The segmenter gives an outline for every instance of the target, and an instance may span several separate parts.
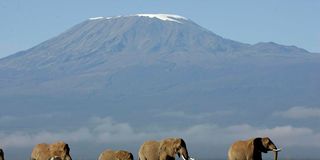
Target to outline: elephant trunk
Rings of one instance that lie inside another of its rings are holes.
[[[183,160],[189,160],[190,158],[188,154],[188,153],[187,149],[183,148],[180,150],[181,158],[182,156]]]
[[[273,151],[274,153],[274,160],[277,160],[278,158],[278,151]]]
[[[274,154],[274,160],[277,160],[278,158],[278,152],[282,151],[281,150],[281,148],[279,149],[276,148],[272,150]]]
[[[181,155],[183,156],[181,156],[183,160],[190,160],[184,157],[186,156]]]

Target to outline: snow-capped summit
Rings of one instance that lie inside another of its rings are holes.
[[[100,16],[98,17],[93,17],[88,19],[91,20],[96,20],[107,19],[116,18],[114,17],[104,17]],[[118,17],[119,17],[119,16],[118,15]]]
[[[178,20],[180,19],[187,20],[188,20],[188,19],[182,16],[170,14],[137,14],[133,15],[122,16],[108,17],[93,17],[88,19],[90,20],[94,20],[109,19],[125,17],[130,17],[137,16],[142,17],[155,18],[165,21],[170,21],[180,23],[182,22]]]
[[[93,18],[89,18],[89,20],[95,20],[100,19],[104,19],[104,17],[91,17]]]
[[[136,14],[136,16],[140,16],[152,18],[157,18],[161,20],[168,21],[172,21],[180,23],[182,23],[176,19],[180,19],[187,20],[187,18],[177,15],[169,14]]]

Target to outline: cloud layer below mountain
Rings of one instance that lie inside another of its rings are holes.
[[[298,106],[290,108],[288,110],[276,112],[273,114],[279,116],[286,118],[297,119],[314,118],[320,118],[320,108],[314,108],[301,106]]]
[[[15,131],[11,132],[0,132],[0,140],[2,145],[8,147],[29,147],[42,142],[51,142],[62,139],[70,143],[77,143],[88,142],[92,143],[121,144],[135,143],[140,144],[144,141],[150,139],[160,139],[166,137],[176,136],[185,138],[190,146],[221,146],[219,145],[227,146],[235,140],[240,139],[245,139],[249,137],[260,136],[270,136],[279,147],[290,147],[294,146],[299,147],[319,147],[320,134],[310,128],[300,127],[296,127],[289,125],[270,127],[272,128],[254,126],[247,124],[242,124],[226,126],[220,126],[217,124],[201,124],[183,127],[179,127],[172,129],[166,129],[159,127],[150,132],[150,129],[140,130],[136,129],[128,123],[118,122],[109,117],[93,117],[88,120],[87,124],[81,127],[62,131],[52,131],[44,130],[36,133],[32,132]]]

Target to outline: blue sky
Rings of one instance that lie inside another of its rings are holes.
[[[313,52],[320,52],[320,23],[319,19],[320,11],[320,1],[297,1],[285,0],[279,1],[275,0],[263,1],[224,1],[204,0],[200,1],[182,0],[164,0],[160,1],[140,0],[98,1],[92,0],[88,1],[64,0],[47,1],[33,0],[2,0],[0,3],[0,17],[1,21],[0,40],[0,58],[14,53],[18,51],[27,49],[39,43],[55,36],[76,24],[90,17],[126,15],[138,13],[164,13],[177,14],[191,19],[200,25],[223,37],[247,43],[253,44],[261,41],[266,42],[271,41],[286,45],[295,45]]]

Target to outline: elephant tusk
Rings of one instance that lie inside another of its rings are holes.
[[[278,152],[279,152],[283,149],[280,148],[278,149],[274,149],[271,151]]]
[[[189,160],[195,160],[195,159],[190,157]]]
[[[182,159],[185,160],[186,160],[184,156],[182,155],[181,154]]]
[[[54,159],[58,158],[58,156],[54,156],[49,159],[51,160],[56,160]]]
[[[49,160],[56,160],[61,158],[57,156],[56,156],[51,157]]]

